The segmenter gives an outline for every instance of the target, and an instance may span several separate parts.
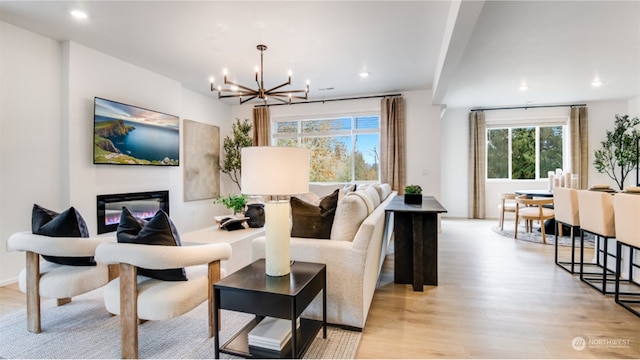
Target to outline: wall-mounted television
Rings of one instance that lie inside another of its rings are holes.
[[[94,102],[94,164],[143,165],[168,166],[179,166],[179,149],[180,145],[179,122],[179,117],[106,99],[95,97]]]

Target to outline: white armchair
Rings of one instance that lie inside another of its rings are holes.
[[[19,275],[19,286],[21,291],[27,294],[27,330],[34,333],[41,333],[40,297],[55,298],[58,306],[71,302],[72,297],[88,292],[103,286],[116,276],[114,272],[110,272],[107,265],[99,263],[95,266],[78,266],[62,265],[47,261],[40,261],[40,255],[71,257],[81,257],[94,256],[97,246],[105,242],[116,241],[112,238],[48,237],[26,231],[13,234],[8,241],[9,250],[26,252],[26,266]]]
[[[120,243],[108,243],[98,246],[96,252],[96,261],[112,264],[119,264],[119,278],[111,281],[104,289],[105,306],[110,313],[121,315],[121,353],[123,358],[138,358],[138,320],[164,320],[179,316],[193,309],[204,301],[208,299],[209,337],[213,336],[213,284],[223,276],[219,261],[229,259],[231,255],[231,246],[226,243],[204,244],[183,244],[183,246],[166,246]],[[137,268],[154,269],[168,269],[185,267],[188,281],[165,281],[137,275]]]

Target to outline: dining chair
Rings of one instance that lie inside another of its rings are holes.
[[[578,194],[576,189],[558,187],[554,189],[554,209],[556,226],[555,237],[555,264],[572,274],[577,274],[575,266],[579,264],[575,259],[575,252],[576,236],[579,232],[580,228],[580,224],[578,200]],[[562,225],[570,226],[571,250],[571,261],[560,261],[558,253],[558,236],[562,234]]]
[[[525,226],[527,231],[532,231],[532,225],[533,221],[538,220],[541,225],[541,230],[543,242],[546,244],[546,238],[544,222],[546,220],[554,218],[554,210],[545,206],[552,205],[554,200],[551,198],[531,198],[526,195],[516,196],[516,214],[514,238],[517,238],[519,220],[521,219],[525,220]]]
[[[515,213],[517,205],[516,200],[515,202],[516,197],[516,193],[500,193],[499,196],[499,200],[500,202],[498,206],[499,214],[499,222],[500,230],[502,231],[504,227],[504,218],[505,212]]]
[[[607,282],[613,283],[616,273],[608,267],[609,263],[608,261],[609,257],[615,258],[616,254],[610,253],[608,247],[608,240],[616,237],[613,202],[611,193],[597,191],[583,190],[578,190],[579,217],[581,226],[580,273],[580,279],[603,294],[613,294],[615,291],[607,289]],[[584,254],[584,236],[586,232],[596,236],[596,241],[594,251],[594,262],[590,263],[585,263]],[[594,266],[598,268],[595,272],[585,272],[585,266]],[[598,239],[603,238],[602,244]],[[589,275],[598,276],[593,277]]]
[[[617,194],[614,198],[615,222],[617,246],[616,247],[616,268],[615,291],[615,302],[640,317],[640,292],[631,292],[631,288],[638,288],[638,283],[633,281],[634,269],[640,270],[640,265],[634,263],[634,252],[640,250],[640,222],[637,215],[640,214],[640,195],[634,194]],[[629,249],[628,273],[626,281],[621,279],[621,272],[623,252],[623,246]],[[629,291],[622,292],[620,286],[622,281],[627,282]]]

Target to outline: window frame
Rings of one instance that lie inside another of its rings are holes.
[[[522,119],[495,119],[491,121],[487,120],[485,130],[485,139],[488,139],[489,130],[508,129],[508,178],[488,178],[488,171],[489,161],[488,156],[488,140],[485,145],[485,181],[532,181],[549,179],[547,174],[540,174],[540,127],[554,127],[561,126],[563,131],[562,142],[563,140],[562,149],[563,169],[570,169],[570,148],[570,135],[569,118],[564,116],[556,116],[552,117],[545,117]],[[532,127],[535,129],[535,146],[536,150],[535,167],[535,178],[531,179],[512,179],[512,157],[513,153],[512,144],[512,130],[518,128],[529,128]]]
[[[272,117],[271,122],[271,146],[277,146],[279,139],[290,139],[295,138],[297,145],[301,147],[302,139],[306,137],[328,137],[349,136],[351,151],[350,155],[351,161],[351,178],[350,182],[369,183],[380,182],[381,170],[379,161],[378,164],[378,180],[355,180],[355,146],[357,135],[378,134],[378,139],[377,147],[380,151],[381,145],[380,129],[381,114],[379,110],[372,110],[370,111],[347,112],[341,113],[297,116],[288,116]],[[302,125],[304,121],[317,121],[338,119],[351,118],[351,125],[350,129],[321,132],[302,132]],[[362,118],[364,117],[377,117],[378,121],[378,128],[370,129],[358,129],[355,127],[356,123],[356,118]],[[277,134],[278,123],[282,122],[296,122],[296,132]],[[313,182],[311,183],[324,184],[326,182]]]

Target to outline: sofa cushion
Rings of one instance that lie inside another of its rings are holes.
[[[391,193],[392,191],[391,187],[388,183],[384,183],[379,185],[380,191],[380,198],[381,202],[384,202]]]
[[[85,221],[76,209],[72,207],[60,213],[44,208],[34,203],[32,210],[32,233],[34,234],[52,237],[78,237],[89,238],[89,232]],[[94,257],[71,257],[43,255],[44,260],[63,265],[82,266],[95,266],[96,264]]]
[[[117,230],[117,243],[128,243],[154,245],[169,246],[181,246],[181,242],[177,230],[168,215],[162,210],[158,210],[154,216],[148,222],[142,219],[137,218],[131,214],[129,210],[125,207],[123,210]],[[137,274],[167,281],[186,281],[187,279],[184,268],[168,269],[159,270],[139,268]]]
[[[352,241],[359,229],[361,224],[368,215],[367,206],[364,199],[354,193],[351,193],[344,196],[338,203],[331,232],[331,240]]]
[[[380,199],[378,193],[373,186],[368,186],[363,189],[360,187],[354,193],[361,197],[365,201],[367,208],[368,214],[371,214],[380,203]]]
[[[326,196],[320,200],[319,205],[310,204],[296,197],[292,197],[290,201],[292,213],[292,226],[291,237],[297,237],[308,238],[329,239],[331,235],[331,231],[337,206],[339,190],[335,190],[332,194]]]

